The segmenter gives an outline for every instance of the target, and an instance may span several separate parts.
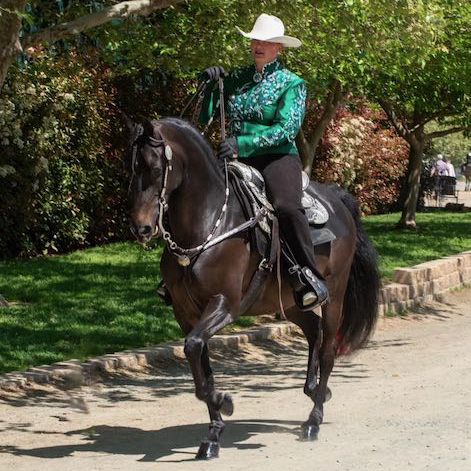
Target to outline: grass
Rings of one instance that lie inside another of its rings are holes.
[[[145,251],[136,243],[120,243],[73,253],[65,256],[44,257],[30,260],[17,260],[0,262],[0,293],[13,305],[7,309],[0,309],[0,372],[25,369],[31,366],[50,363],[70,358],[85,359],[101,354],[150,345],[180,338],[181,333],[170,308],[164,306],[154,294],[160,275],[158,267],[161,250]],[[471,249],[471,213],[444,213],[418,214],[419,231],[413,232],[395,230],[394,226],[399,218],[398,214],[368,217],[363,223],[379,251],[382,276],[390,277],[395,267],[410,266],[429,260]],[[250,324],[250,319],[242,319],[239,325],[246,326]]]
[[[84,359],[92,356],[179,338],[181,333],[170,308],[163,306],[154,294],[159,278],[158,266],[161,250],[145,251],[137,244],[119,243],[62,256],[46,257],[22,261],[0,262],[0,293],[14,304],[10,309],[0,309],[0,371],[24,369],[30,366],[72,358]]]
[[[412,266],[427,261],[436,259],[471,249],[471,212],[456,213],[444,212],[418,213],[416,220],[418,227],[418,231],[400,230],[396,229],[395,225],[399,219],[399,213],[394,213],[369,217],[364,220],[365,229],[379,252],[380,258],[380,270],[383,278],[391,278],[395,268]]]

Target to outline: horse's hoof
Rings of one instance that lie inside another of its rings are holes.
[[[223,398],[222,403],[219,410],[220,413],[227,416],[231,416],[233,414],[234,410],[234,404],[232,398],[229,394],[224,394]]]
[[[220,446],[217,442],[203,441],[201,444],[197,454],[196,455],[195,459],[200,460],[208,460],[220,457],[219,456],[219,450]]]
[[[305,423],[302,427],[301,434],[301,440],[304,441],[314,441],[318,439],[319,427],[318,425],[306,424]]]

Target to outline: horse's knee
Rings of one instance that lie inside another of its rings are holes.
[[[188,359],[196,357],[200,357],[203,351],[204,345],[203,340],[197,337],[191,337],[186,339],[185,340],[184,351],[185,355]]]

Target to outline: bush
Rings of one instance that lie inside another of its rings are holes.
[[[99,242],[112,240],[122,235],[126,224],[123,210],[126,185],[121,153],[110,149],[113,132],[109,124],[115,120],[109,106],[113,99],[113,91],[108,85],[108,71],[89,60],[86,65],[78,55],[63,61],[60,57],[51,58],[39,51],[33,61],[22,70],[11,71],[0,98],[0,256],[28,256],[40,253],[63,252]]]
[[[408,147],[404,140],[388,127],[386,119],[382,112],[373,110],[367,106],[361,105],[352,111],[345,107],[339,110],[335,119],[328,128],[320,147],[313,171],[313,179],[324,182],[335,182],[357,196],[364,214],[373,214],[389,212],[398,198],[400,180],[406,171],[408,159]]]

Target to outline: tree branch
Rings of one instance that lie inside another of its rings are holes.
[[[125,19],[132,15],[146,16],[155,11],[184,1],[186,0],[133,0],[122,2],[111,6],[100,11],[84,16],[72,21],[54,26],[23,37],[22,44],[24,48],[38,44],[52,42],[81,33],[82,31],[102,25],[114,19],[119,18]]]
[[[430,140],[436,138],[442,137],[459,132],[466,131],[471,131],[471,127],[466,127],[462,126],[460,127],[450,128],[446,130],[433,132],[426,135],[427,140]]]
[[[378,102],[385,112],[396,130],[399,136],[407,140],[410,138],[410,132],[404,124],[402,123],[389,103],[382,99],[378,99]]]

